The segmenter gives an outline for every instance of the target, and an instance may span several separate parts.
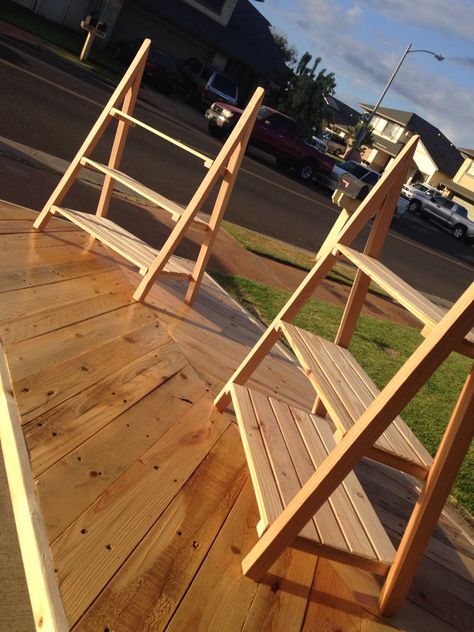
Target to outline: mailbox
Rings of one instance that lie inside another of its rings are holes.
[[[88,15],[85,19],[81,21],[81,28],[96,36],[101,37],[105,37],[107,29],[107,24],[96,17],[92,15]]]
[[[349,173],[343,173],[339,178],[337,186],[337,190],[338,190],[354,200],[361,200],[365,198],[370,189],[369,185],[358,178]]]

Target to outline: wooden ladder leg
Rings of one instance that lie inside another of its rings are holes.
[[[221,221],[224,214],[232,192],[244,154],[250,132],[250,129],[247,137],[242,139],[235,149],[231,156],[220,187],[210,219],[208,225],[208,230],[205,235],[204,240],[199,252],[188,289],[185,298],[185,303],[192,304],[197,295],[209,259],[216,239]]]
[[[444,435],[418,500],[403,536],[393,564],[386,578],[379,600],[379,606],[382,613],[387,616],[394,616],[401,606],[436,525],[474,435],[474,365],[467,379]]]
[[[130,125],[126,120],[119,120],[109,160],[108,166],[114,169],[118,169],[122,158]],[[141,66],[137,71],[137,75],[133,83],[126,93],[122,107],[122,112],[128,115],[132,115],[137,99],[143,72],[145,66],[144,61]],[[115,181],[111,175],[105,175],[96,213],[99,216],[104,217],[107,215],[111,200]]]
[[[151,41],[147,38],[143,43],[134,59],[92,128],[71,163],[32,226],[38,231],[42,231],[50,219],[52,206],[60,204],[76,180],[79,172],[82,168],[81,161],[84,157],[90,156],[111,121],[110,111],[123,100],[130,86],[134,82],[136,74],[142,72],[142,67],[145,63]]]
[[[191,224],[221,176],[226,174],[230,158],[240,144],[245,152],[246,143],[252,128],[264,95],[264,88],[257,88],[246,109],[210,168],[177,224],[171,233],[158,255],[141,281],[133,296],[136,301],[143,301],[166,264],[184,237]],[[227,203],[226,196],[228,189],[224,187],[220,203]]]

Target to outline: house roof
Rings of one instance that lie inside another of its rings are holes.
[[[461,153],[441,131],[433,125],[415,113],[401,110],[379,107],[377,110],[377,114],[386,119],[399,124],[416,134],[420,135],[423,144],[440,171],[452,177],[456,174],[463,161]],[[374,106],[367,104],[360,104],[362,108],[368,111],[372,111]]]
[[[345,126],[351,126],[356,124],[361,116],[360,112],[357,111],[343,102],[330,95],[326,95],[325,100],[328,106],[333,113],[334,117],[334,123]]]
[[[283,82],[288,71],[281,53],[269,29],[270,24],[248,0],[238,0],[235,9],[226,27],[184,2],[175,0],[135,0],[135,4],[145,9],[171,24],[196,38],[197,37],[222,53],[242,63],[252,69],[255,73],[269,78],[277,83]]]

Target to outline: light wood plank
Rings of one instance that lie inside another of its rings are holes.
[[[155,325],[159,328],[160,324],[155,315],[149,310],[134,303],[119,308],[104,314],[100,314],[80,323],[71,325],[16,344],[11,346],[9,352],[9,359],[12,373],[15,383],[39,372],[43,372],[57,364],[69,361],[76,357],[94,349],[129,332],[148,325]]]
[[[130,290],[128,289],[98,295],[72,302],[66,305],[55,306],[54,310],[50,307],[38,312],[0,323],[0,336],[7,350],[10,346],[74,324],[102,314],[107,313],[131,303]]]
[[[314,471],[314,465],[306,447],[299,432],[295,418],[287,406],[276,400],[272,400],[272,408],[274,409],[276,420],[281,430],[289,452],[293,457],[293,463],[296,471],[299,477],[299,483],[298,490],[305,483]],[[325,544],[330,542],[334,546],[343,550],[347,548],[346,540],[336,519],[329,503],[325,503],[313,518],[314,523],[319,537],[313,539]],[[293,496],[285,498],[286,504],[290,501]]]
[[[48,468],[120,415],[131,408],[151,391],[172,372],[182,356],[180,351],[172,342],[168,342],[158,349],[146,354],[63,403],[41,415],[25,427],[25,435],[30,453],[31,462],[36,476]],[[186,366],[160,388],[162,410],[175,409],[179,411],[191,401],[195,401],[198,393],[190,388],[194,384],[192,368]],[[176,382],[186,381],[186,403],[176,397]]]
[[[87,276],[38,287],[20,289],[5,293],[0,293],[0,314],[1,322],[10,321],[14,319],[36,313],[42,312],[46,315],[50,310],[50,305],[55,304],[63,305],[99,295],[120,290],[128,286],[121,272],[113,271],[96,273],[91,276]]]
[[[61,591],[69,624],[73,625],[117,571],[177,494],[229,425],[228,419],[221,415],[216,415],[209,400],[201,399],[189,412],[162,437],[160,442],[149,450],[121,477],[53,544],[52,549],[58,573]]]
[[[289,451],[276,419],[274,410],[270,404],[268,398],[256,391],[251,391],[250,397],[258,424],[260,434],[264,444],[267,457],[272,467],[272,476],[275,481],[284,504],[288,503],[301,487],[301,483],[297,475],[294,464],[290,459]],[[300,536],[319,542],[320,537],[314,525],[311,521],[300,531]],[[295,460],[303,459],[308,456],[295,451],[294,456]],[[278,514],[269,516],[271,521],[275,520]],[[263,484],[260,478],[259,487]]]
[[[258,419],[249,394],[246,390],[234,385],[233,390],[233,399],[242,442],[247,460],[260,514],[259,530],[263,531],[281,512],[283,506],[279,491],[275,481],[267,455],[261,440]]]
[[[37,488],[50,541],[54,541],[72,523],[111,485],[150,448],[159,442],[160,438],[195,404],[206,394],[205,386],[200,382],[200,392],[196,394],[195,389],[187,388],[188,383],[181,378],[171,384],[176,399],[182,398],[178,405],[174,405],[172,413],[163,414],[161,406],[169,400],[169,389],[162,386],[169,377],[179,372],[186,361],[172,343],[159,348],[163,360],[158,368],[164,373],[154,380],[154,389],[113,419],[113,422],[105,425],[83,443],[79,445],[36,478]],[[68,480],[68,494],[64,496],[64,480]],[[170,362],[177,361],[176,365],[166,366],[166,358]],[[59,497],[63,497],[61,503],[56,502]]]
[[[256,583],[243,580],[240,575],[239,563],[241,556],[241,551],[246,550],[255,538],[255,532],[245,515],[254,518],[254,498],[250,484],[247,482],[196,577],[192,583],[179,609],[168,625],[167,631],[172,632],[195,629],[216,632],[222,631],[224,620],[227,630],[241,630],[258,587]]]
[[[68,627],[56,580],[45,529],[35,489],[27,451],[15,402],[3,348],[0,345],[0,424],[1,444],[18,536],[35,626],[37,630],[50,630],[54,632],[67,632]]]
[[[94,632],[107,626],[111,629],[118,628],[123,632],[152,629],[156,632],[163,631],[184,597],[188,588],[205,559],[215,539],[237,499],[248,476],[246,463],[236,427],[233,423],[223,434],[221,439],[210,452],[168,507],[76,626],[75,632]],[[233,542],[234,562],[237,566],[236,546]],[[238,579],[241,570],[237,567],[235,574]],[[248,496],[252,499],[252,492],[250,488]]]
[[[123,335],[80,355],[27,377],[15,383],[15,390],[17,394],[19,409],[24,423],[31,421],[48,410],[99,381],[111,373],[131,363],[145,353],[155,349],[168,340],[167,334],[157,329],[155,325],[148,325],[138,329],[129,331]]]

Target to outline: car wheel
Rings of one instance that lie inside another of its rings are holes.
[[[299,179],[305,182],[310,182],[314,176],[317,170],[315,162],[309,161],[308,162],[304,162],[300,164],[300,165],[297,169],[297,174]]]
[[[452,232],[452,237],[455,239],[459,240],[463,240],[466,236],[467,230],[465,226],[459,225],[457,225],[453,227]]]
[[[336,149],[332,152],[333,154],[334,155],[338,157],[342,154],[342,150],[338,148]]]
[[[408,206],[408,208],[411,213],[418,214],[420,213],[420,210],[421,206],[419,201],[415,200],[411,200]]]

